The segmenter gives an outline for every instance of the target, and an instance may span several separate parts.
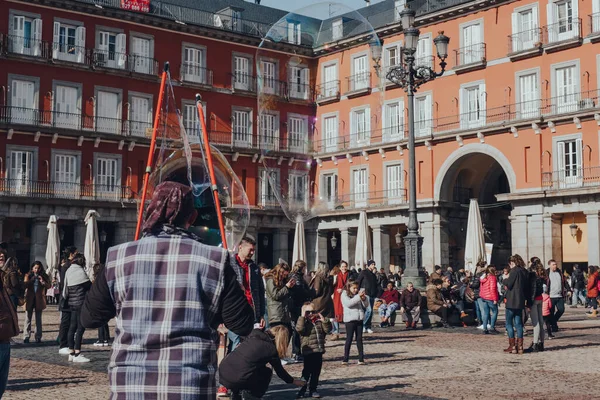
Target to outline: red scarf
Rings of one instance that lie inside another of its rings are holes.
[[[242,269],[244,273],[243,274],[243,280],[242,278],[245,295],[249,304],[253,307],[253,299],[252,294],[250,289],[249,266],[246,262],[241,260],[239,256],[236,253],[236,260],[238,264]]]

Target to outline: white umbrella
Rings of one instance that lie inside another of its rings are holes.
[[[371,242],[370,239],[369,229],[366,211],[361,211],[359,217],[359,221],[357,234],[356,239],[355,265],[360,268],[365,268],[367,265],[367,261],[372,258]]]
[[[306,261],[306,255],[307,257],[306,248],[306,243],[305,238],[304,225],[303,221],[299,220],[296,224],[294,239],[293,250],[292,263],[295,263],[295,261],[300,260]]]
[[[84,220],[86,227],[86,233],[84,250],[84,254],[86,261],[85,269],[91,280],[93,277],[93,269],[94,265],[100,262],[100,257],[99,238],[97,224],[97,219],[101,216],[94,210],[89,210]]]
[[[46,271],[51,280],[54,278],[56,273],[57,273],[60,262],[60,239],[57,224],[58,219],[55,215],[51,215],[47,227],[48,231],[48,235],[47,246],[45,255],[46,261]]]
[[[482,222],[477,199],[471,199],[469,209],[465,249],[465,269],[475,272],[477,262],[486,259],[485,240]]]

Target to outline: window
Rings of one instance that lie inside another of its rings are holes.
[[[42,20],[38,18],[33,18],[21,15],[12,15],[11,21],[12,27],[10,31],[9,44],[9,51],[20,54],[34,56],[41,56],[42,42]]]
[[[252,146],[252,115],[251,111],[247,110],[233,110],[233,119],[232,124],[233,132],[233,143],[234,147],[238,147],[251,148]]]
[[[343,37],[343,19],[339,19],[332,22],[332,37],[333,41],[341,40]]]
[[[526,50],[534,48],[536,44],[540,39],[538,29],[538,11],[537,6],[527,8],[518,10],[512,13],[512,29],[513,35],[511,36],[512,46],[512,51],[515,52]]]
[[[27,80],[24,78],[16,78],[11,80],[11,122],[19,124],[37,124],[38,120],[38,91],[37,86],[40,85],[33,80]]]
[[[400,19],[400,14],[405,7],[406,5],[406,0],[396,0],[394,4],[394,21],[399,22],[400,22],[401,18]]]
[[[579,37],[580,26],[578,16],[578,2],[571,0],[560,0],[562,1],[551,2],[547,4],[548,32],[548,38],[549,42],[554,42],[572,39]]]
[[[353,147],[369,145],[370,141],[370,109],[368,108],[364,108],[351,111],[350,117],[351,121],[351,146]]]
[[[152,121],[152,116],[151,97],[147,96],[130,95],[130,100],[129,121],[130,135],[144,137],[151,135]]]
[[[207,73],[205,68],[206,62],[205,49],[193,47],[185,46],[184,45],[183,52],[182,79],[185,81],[203,84],[207,84]]]
[[[241,19],[242,18],[241,11],[232,9],[231,8],[227,8],[222,10],[215,14],[213,18],[214,26],[225,29],[235,31],[241,31],[242,26]]]
[[[415,134],[418,136],[427,136],[432,134],[432,99],[431,94],[425,94],[415,98]]]
[[[133,58],[133,66],[130,65],[130,69],[132,67],[134,72],[144,74],[154,74],[154,60],[152,59],[153,43],[151,39],[139,37],[132,37],[131,55],[129,56]]]
[[[200,135],[202,132],[202,127],[201,127],[197,108],[195,103],[191,102],[192,103],[183,103],[183,120],[184,126],[190,142],[195,143],[200,143]],[[203,111],[206,119],[206,103],[203,103]]]
[[[53,116],[55,126],[70,129],[80,129],[81,111],[81,101],[79,91],[77,87],[62,85],[56,85],[54,97],[54,109]]]
[[[247,91],[252,91],[253,89],[252,79],[251,72],[251,59],[247,57],[241,56],[234,56],[234,89],[238,90]]]
[[[276,73],[277,69],[277,65],[275,62],[262,60],[260,63],[260,70],[262,76],[262,80],[263,92],[267,94],[277,94],[277,75]]]
[[[61,198],[78,198],[80,195],[80,152],[56,151],[52,151],[52,166],[53,196]]]
[[[467,26],[463,26],[461,31],[462,35],[461,51],[462,57],[459,64],[464,65],[479,62],[485,57],[485,52],[483,44],[483,31],[481,23],[475,23]]]
[[[103,67],[123,69],[125,68],[126,60],[126,34],[103,31],[99,31],[98,47],[96,51],[95,60],[96,64]]]
[[[324,67],[323,72],[323,85],[322,96],[325,98],[337,97],[339,94],[338,76],[337,69],[337,64],[332,64]]]
[[[433,67],[432,48],[432,41],[431,34],[420,35],[417,45],[417,49],[415,59],[416,65],[421,66]]]
[[[323,119],[323,126],[325,146],[325,152],[337,151],[338,147],[338,120],[337,116],[328,116]]]
[[[280,180],[280,170],[274,170],[268,171],[264,169],[259,169],[260,178],[259,195],[259,205],[263,207],[268,207],[272,206],[276,207],[280,205],[277,198],[276,191],[281,191]]]
[[[120,172],[120,164],[121,159],[107,154],[95,154],[95,174],[94,185],[95,197],[106,200],[118,200],[120,197],[120,187],[121,183]]]
[[[600,32],[600,0],[593,0],[592,3],[592,14],[590,15],[591,23],[591,32],[589,33],[596,33]]]
[[[326,202],[329,209],[334,209],[338,200],[338,177],[337,173],[324,173],[321,177],[321,195],[322,199]]]
[[[305,173],[302,174],[289,172],[289,181],[288,196],[290,203],[291,207],[296,207],[300,206],[305,207],[308,205],[309,196],[308,179],[308,175]]]
[[[470,84],[466,84],[461,87],[460,97],[461,111],[461,129],[469,129],[479,127],[485,125],[485,117],[486,103],[485,99],[486,95],[485,90],[485,83],[472,83]]]
[[[399,65],[402,61],[402,50],[401,43],[397,43],[385,47],[383,52],[384,64],[384,68],[386,76],[390,68]]]
[[[368,177],[367,168],[361,168],[352,170],[352,182],[353,186],[352,195],[352,199],[355,207],[364,207],[367,205],[368,193]]]
[[[120,97],[118,93],[114,92],[100,90],[97,91],[96,108],[96,129],[100,132],[114,134],[121,134],[121,120]]]
[[[301,23],[298,22],[288,21],[288,42],[293,44],[297,44],[297,45],[301,44]]]
[[[279,116],[276,114],[266,113],[260,114],[260,121],[259,125],[260,131],[260,142],[261,149],[275,150],[279,150]]]
[[[402,98],[397,100],[390,101],[384,104],[384,119],[383,142],[393,142],[401,140],[404,138],[404,107]]]
[[[25,147],[17,147],[13,150],[7,146],[7,152],[10,158],[8,175],[9,181],[8,185],[12,193],[19,195],[27,195],[31,190],[35,179],[34,172],[37,167],[35,160],[36,152],[32,149]]]
[[[354,57],[352,65],[353,70],[352,72],[353,76],[351,77],[350,84],[350,91],[356,91],[366,89],[369,87],[369,64],[367,56],[363,54],[363,56]]]
[[[52,58],[61,60],[80,63],[84,63],[85,49],[85,39],[86,31],[85,27],[65,24],[58,22],[54,22],[52,53]]]
[[[529,73],[525,73],[517,76],[518,102],[518,109],[520,113],[520,118],[531,118],[539,116],[540,108],[540,97],[538,85],[538,72],[531,72]]]
[[[558,153],[557,158],[557,164],[559,179],[559,185],[562,187],[567,187],[581,184],[583,176],[583,147],[581,138],[571,140],[557,141],[557,149]]]
[[[293,152],[305,153],[307,149],[306,150],[306,145],[308,138],[308,117],[304,116],[288,116],[288,142],[289,150]]]
[[[404,198],[403,183],[403,172],[402,163],[397,164],[389,165],[386,166],[386,195],[389,204],[397,204],[403,202]]]
[[[553,96],[555,97],[553,103],[555,113],[559,113],[572,112],[578,110],[579,90],[579,79],[578,66],[573,64],[554,68],[553,79],[554,77],[554,85]]]
[[[290,97],[297,99],[302,99],[307,100],[309,97],[309,90],[310,72],[308,68],[304,67],[289,67],[290,75]]]

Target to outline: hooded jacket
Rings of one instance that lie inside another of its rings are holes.
[[[301,335],[301,349],[302,355],[307,355],[315,353],[325,353],[325,349],[326,335],[331,332],[332,326],[331,321],[326,317],[321,321],[314,323],[309,319],[304,316],[300,316],[297,321],[295,329]]]
[[[284,323],[285,324],[290,322],[290,314],[288,309],[289,297],[290,293],[288,287],[284,285],[282,288],[276,288],[273,278],[266,278],[267,313],[270,324]]]
[[[437,289],[436,285],[430,284],[426,287],[427,291],[426,293],[427,297],[427,309],[433,312],[439,311],[438,310],[445,305],[442,295],[441,290]]]
[[[377,277],[372,271],[367,268],[362,270],[359,275],[357,281],[359,288],[363,289],[364,287],[366,295],[373,298],[379,297],[378,296],[381,288],[378,284]]]
[[[354,295],[353,297],[349,297],[346,291],[344,290],[341,297],[342,304],[344,308],[343,322],[364,321],[365,311],[369,306],[369,299],[367,296],[364,301],[363,301],[358,294]]]
[[[507,290],[505,295],[506,299],[506,308],[517,309],[524,309],[526,304],[529,281],[529,277],[527,272],[522,266],[516,266],[510,270],[509,276],[505,279],[503,283]]]

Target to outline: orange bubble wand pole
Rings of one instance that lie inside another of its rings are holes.
[[[225,226],[223,222],[223,218],[218,193],[218,187],[216,181],[214,170],[212,155],[210,148],[208,133],[203,109],[201,101],[201,95],[196,93],[196,104],[202,130],[203,143],[206,155],[206,160],[210,177],[211,184],[219,226],[219,228],[222,240],[222,245],[224,249],[228,249],[225,232]]]
[[[160,87],[154,122],[150,147],[148,155],[148,163],[145,171],[141,201],[138,217],[135,236],[135,240],[138,240],[140,236],[144,211],[150,174],[151,174],[154,161],[154,157],[158,127],[160,120],[160,116],[162,101],[163,103],[164,92],[167,76],[169,69],[169,63],[165,62],[164,69],[162,74]]]

